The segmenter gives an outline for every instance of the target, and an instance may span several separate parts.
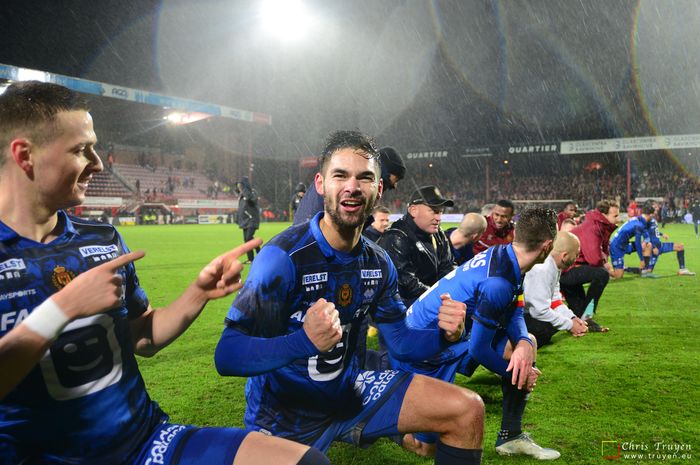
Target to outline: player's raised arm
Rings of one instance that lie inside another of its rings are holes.
[[[0,372],[4,374],[0,379],[0,400],[13,389],[37,363],[51,343],[61,332],[68,323],[74,319],[93,315],[117,306],[120,302],[122,289],[122,277],[116,272],[119,268],[144,256],[144,251],[136,251],[121,256],[79,275],[66,286],[34,309],[29,316],[0,339]]]
[[[201,270],[197,278],[178,298],[166,307],[156,310],[149,306],[148,310],[130,324],[135,343],[135,352],[142,356],[151,356],[172,342],[184,332],[199,315],[208,301],[226,296],[241,288],[241,276],[242,266],[237,259],[262,244],[262,240],[254,239],[219,256],[214,259]]]

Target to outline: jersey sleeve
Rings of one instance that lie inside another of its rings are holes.
[[[642,243],[645,236],[645,231],[643,227],[637,226],[634,231],[634,238],[636,251],[638,256],[641,262],[643,259],[643,254]]]
[[[471,318],[487,327],[491,327],[495,329],[499,326],[499,320],[502,313],[512,301],[514,296],[513,291],[513,286],[506,279],[499,277],[490,277],[483,281],[479,286],[479,296],[474,314]]]
[[[285,334],[288,317],[288,312],[294,303],[290,301],[294,286],[296,272],[293,264],[287,253],[274,245],[268,243],[256,257],[245,283],[229,309],[226,319],[227,326],[231,327],[251,336],[270,337]]]
[[[494,347],[493,340],[496,335],[496,327],[488,326],[477,320],[475,320],[471,333],[469,341],[469,353],[477,362],[493,372],[505,377],[507,373],[508,362],[503,358],[502,354],[497,353]]]

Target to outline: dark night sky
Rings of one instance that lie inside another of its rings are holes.
[[[261,35],[257,1],[165,1],[141,0],[105,1],[9,1],[0,5],[0,62],[273,114],[275,143],[268,148],[295,156],[312,153],[328,130],[356,126],[404,150],[457,147],[524,141],[640,136],[654,133],[681,134],[698,132],[700,80],[700,45],[696,39],[700,5],[690,0],[666,2],[661,12],[657,2],[608,0],[495,2],[451,0],[428,2],[389,0],[306,0],[306,4],[318,19],[307,38],[297,43],[283,43]]]

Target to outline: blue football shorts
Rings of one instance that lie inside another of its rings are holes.
[[[362,403],[358,402],[358,408],[346,417],[340,418],[326,417],[324,421],[305,422],[294,431],[281,427],[278,422],[273,422],[264,429],[256,425],[255,428],[264,433],[278,436],[315,447],[324,452],[327,451],[333,441],[340,441],[353,444],[360,447],[367,447],[380,438],[398,434],[397,424],[402,404],[407,390],[414,375],[413,373],[394,370],[375,371],[368,370],[359,372],[354,381],[354,391]]]
[[[202,428],[190,425],[182,425],[170,423],[162,423],[143,445],[140,454],[132,465],[193,465],[197,464],[218,465],[231,465],[242,442],[249,432],[244,430],[233,428]]]
[[[626,254],[630,254],[636,251],[635,243],[629,243],[622,249],[615,247],[610,247],[610,256],[613,268],[616,269],[624,269],[624,257]]]
[[[431,370],[426,369],[425,365],[420,366],[422,369],[413,368],[415,372],[451,383],[453,383],[457,372],[469,378],[480,364],[474,359],[468,351],[460,358],[454,359],[447,363],[435,367]],[[509,338],[504,330],[498,330],[494,336],[491,345],[494,351],[499,354],[503,354]],[[414,437],[419,440],[426,443],[435,443],[440,435],[436,433],[423,432],[421,433],[415,433]]]

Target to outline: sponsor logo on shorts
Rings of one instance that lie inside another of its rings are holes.
[[[171,425],[160,432],[158,438],[153,441],[147,460],[145,461],[145,465],[149,465],[153,464],[162,465],[165,463],[165,455],[174,438],[178,433],[187,427],[183,425]]]
[[[305,285],[323,282],[328,282],[328,275],[327,271],[322,273],[317,273],[313,274],[303,275],[302,280],[303,284]]]
[[[379,399],[398,372],[398,371],[393,370],[380,371],[382,372],[370,371],[364,371],[359,374],[355,381],[354,389],[357,394],[363,396],[363,405],[366,405]]]

